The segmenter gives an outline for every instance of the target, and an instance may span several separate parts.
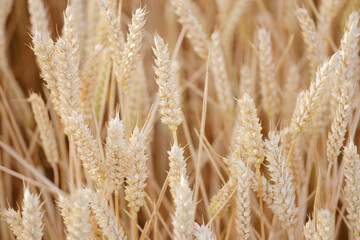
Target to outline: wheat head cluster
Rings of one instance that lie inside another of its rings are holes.
[[[360,143],[360,0],[0,0],[0,239],[39,240],[69,239],[148,240],[213,240],[217,239],[262,240],[311,240],[360,239],[360,157],[358,147]]]

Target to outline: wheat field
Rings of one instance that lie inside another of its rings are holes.
[[[239,239],[300,240],[360,239],[360,154],[360,93],[360,0],[0,0],[0,239],[39,240],[70,239],[189,240]]]

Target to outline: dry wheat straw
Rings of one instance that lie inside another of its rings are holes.
[[[50,119],[44,102],[40,96],[34,93],[30,95],[29,100],[31,104],[35,119],[39,130],[41,142],[46,156],[47,161],[54,167],[59,161],[59,154],[56,141],[54,130]]]
[[[65,225],[67,229],[67,233],[66,235],[67,239],[71,240],[82,239],[91,239],[92,235],[92,225],[90,221],[89,201],[85,194],[84,190],[80,189],[70,195],[66,196],[62,195],[59,195],[59,200],[58,204],[60,208],[62,217],[63,217]]]
[[[118,221],[114,213],[114,212],[100,194],[89,189],[87,189],[85,193],[88,198],[90,202],[90,206],[97,223],[101,229],[103,234],[110,240],[126,240],[127,238],[122,227],[118,225]]]
[[[230,80],[227,73],[226,65],[222,48],[221,44],[220,33],[216,30],[211,36],[211,55],[210,62],[211,70],[214,76],[216,94],[221,107],[224,112],[228,112],[232,110],[234,104],[233,103],[232,93]]]
[[[347,218],[352,228],[353,234],[356,239],[360,237],[360,174],[359,176],[360,170],[360,157],[357,152],[357,148],[352,142],[344,148],[344,170],[343,170],[345,178],[345,184],[343,188],[343,193],[347,214]]]
[[[20,239],[25,239],[40,240],[42,239],[43,231],[44,224],[42,219],[43,213],[41,209],[42,205],[40,202],[39,195],[31,194],[27,188],[25,188],[23,201],[22,206],[21,218],[22,226],[22,231],[20,235]]]
[[[178,240],[187,239],[192,239],[195,228],[195,222],[194,224],[196,205],[193,199],[193,192],[190,188],[186,176],[180,175],[180,181],[176,182],[174,186],[174,198],[175,212],[172,218],[172,222],[174,227],[173,233],[174,235],[174,239]]]
[[[165,44],[162,38],[157,34],[154,37],[155,47],[153,50],[156,57],[155,61],[156,65],[154,68],[157,77],[156,82],[159,87],[160,107],[161,121],[166,125],[173,131],[176,131],[178,125],[180,125],[182,121],[182,114],[180,104],[180,93],[176,83],[174,73],[171,68],[171,64],[167,44]]]
[[[199,224],[195,223],[195,227],[194,234],[195,240],[215,240],[217,239],[215,235],[211,230],[211,229],[204,225],[202,225],[200,226]]]
[[[148,143],[147,137],[148,133],[146,132],[140,131],[138,127],[136,126],[129,140],[126,179],[125,199],[128,201],[128,206],[134,210],[137,213],[142,205],[145,204],[145,187],[147,186],[146,181],[148,174],[147,160],[148,156],[146,152]]]
[[[115,118],[111,119],[108,124],[107,129],[106,145],[105,149],[106,151],[106,175],[107,181],[110,185],[114,191],[118,191],[121,187],[123,183],[125,177],[127,158],[127,147],[125,137],[125,126],[123,122],[119,120],[118,112]]]
[[[198,56],[203,59],[206,59],[208,54],[208,50],[210,42],[209,38],[204,28],[206,26],[202,26],[199,20],[203,18],[195,15],[192,9],[193,3],[191,3],[191,0],[173,0],[171,1],[175,8],[175,11],[179,19],[179,21],[184,28],[186,28],[186,36],[189,40]]]
[[[298,210],[295,204],[295,188],[293,182],[292,172],[286,164],[286,160],[282,154],[282,149],[279,145],[280,139],[280,135],[275,132],[269,132],[269,140],[266,140],[265,144],[266,146],[266,156],[269,163],[268,167],[271,178],[272,184],[272,194],[273,202],[271,206],[270,206],[274,212],[279,218],[282,223],[283,228],[288,231],[289,238],[294,235],[294,229],[297,222],[297,214]]]
[[[279,112],[280,106],[280,100],[279,96],[277,83],[275,75],[275,66],[273,62],[273,56],[272,49],[270,32],[263,28],[262,28],[257,31],[258,49],[258,57],[260,70],[260,74],[261,84],[262,104],[266,113],[270,119],[274,119]]]

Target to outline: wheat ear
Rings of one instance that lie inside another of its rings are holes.
[[[273,56],[272,49],[270,32],[263,28],[262,28],[257,31],[258,49],[258,57],[260,70],[261,88],[262,100],[262,104],[266,113],[270,119],[274,119],[279,112],[280,106],[280,100],[279,96],[277,83],[275,75],[275,66],[273,62]]]
[[[59,154],[56,141],[54,130],[50,119],[44,102],[42,98],[34,93],[30,95],[29,100],[31,104],[35,119],[39,130],[41,142],[48,162],[54,167],[59,161]]]
[[[0,214],[7,223],[9,226],[11,230],[17,239],[20,239],[20,235],[22,234],[23,230],[21,215],[19,210],[17,211],[11,208],[3,210],[2,211],[1,209]]]
[[[33,50],[41,72],[41,76],[45,82],[48,89],[49,89],[52,103],[55,110],[60,115],[59,109],[60,105],[59,100],[60,102],[59,95],[59,91],[57,87],[56,71],[57,69],[55,58],[55,47],[54,43],[50,37],[37,31],[33,37],[32,35],[32,44],[33,42],[32,50]]]
[[[146,13],[145,8],[138,8],[135,12],[132,17],[132,22],[129,26],[129,32],[127,35],[127,41],[124,47],[123,63],[122,70],[122,75],[120,79],[119,78],[120,84],[124,90],[127,90],[131,76],[136,69],[137,65],[141,62],[140,52],[144,35],[145,29],[146,17],[145,19]]]
[[[90,203],[91,210],[94,216],[104,235],[110,240],[126,240],[127,238],[122,227],[118,223],[118,221],[113,211],[102,197],[99,192],[95,192],[89,189],[87,189],[85,193],[89,199]]]
[[[128,202],[128,206],[136,213],[140,210],[140,208],[145,202],[145,187],[147,186],[146,181],[148,174],[147,159],[148,157],[146,152],[148,143],[147,136],[147,132],[140,131],[138,127],[136,126],[129,140],[127,162],[126,184],[125,194],[125,198]]]
[[[311,72],[315,73],[315,72],[318,67],[324,60],[326,56],[325,47],[322,41],[321,36],[317,33],[314,21],[310,17],[306,9],[302,8],[296,8],[296,16],[300,24],[302,32],[302,36],[306,46],[307,57],[311,68]]]
[[[107,36],[110,46],[111,56],[113,63],[114,68],[114,72],[118,80],[121,78],[122,61],[123,61],[125,43],[123,34],[121,30],[121,26],[118,22],[115,10],[108,5],[107,1],[103,0],[98,0],[99,3],[103,10],[106,24],[107,32]]]
[[[312,115],[314,114],[317,109],[322,96],[328,84],[328,80],[332,71],[336,65],[337,54],[335,53],[330,59],[324,62],[322,66],[318,69],[316,73],[316,80],[311,82],[309,89],[299,94],[295,108],[292,117],[290,126],[290,130],[296,135],[303,131],[307,124],[310,120]]]
[[[264,144],[262,138],[261,130],[262,128],[260,124],[259,119],[257,116],[257,111],[255,105],[253,101],[247,93],[245,93],[242,98],[238,100],[238,105],[240,117],[239,119],[240,129],[243,135],[239,134],[236,139],[236,144],[243,145],[245,150],[246,155],[246,159],[249,163],[253,164],[258,168],[262,164],[264,157]]]
[[[282,223],[283,228],[288,231],[289,238],[294,238],[294,229],[297,222],[297,214],[298,210],[295,204],[295,187],[293,181],[292,172],[288,166],[286,166],[286,162],[284,157],[282,154],[282,149],[279,145],[280,139],[280,135],[275,132],[269,132],[269,140],[266,140],[265,144],[266,146],[266,156],[269,163],[268,167],[271,178],[272,183],[272,194],[273,202],[271,206],[270,206],[274,212],[279,218]]]
[[[44,34],[50,34],[49,23],[49,21],[47,11],[44,5],[43,0],[28,0],[28,7],[30,16],[31,30],[31,35],[35,35],[37,31],[38,31]]]
[[[57,66],[57,87],[59,92],[60,106],[60,110],[62,118],[66,120],[66,116],[70,115],[70,111],[74,111],[81,114],[80,104],[79,87],[79,73],[80,55],[77,37],[75,32],[74,19],[71,7],[69,6],[65,9],[64,20],[64,25],[62,35],[58,40],[56,44],[56,49],[55,58]],[[70,122],[65,124],[70,126]]]
[[[88,54],[88,58],[83,67],[83,71],[81,71],[81,78],[79,84],[80,97],[81,105],[81,109],[84,115],[85,121],[88,122],[91,120],[93,111],[92,104],[93,98],[95,94],[95,89],[97,82],[98,73],[100,69],[101,63],[100,65],[101,57],[100,59],[102,49],[101,45],[96,45]]]
[[[196,205],[193,199],[193,192],[190,188],[186,176],[180,175],[180,181],[176,182],[174,186],[174,198],[175,212],[172,218],[172,222],[174,227],[173,233],[174,235],[174,239],[178,240],[185,239],[192,239],[194,233],[195,227],[194,221]]]
[[[231,203],[231,198],[234,191],[236,191],[237,183],[237,179],[234,177],[230,177],[229,179],[222,187],[217,193],[216,195],[212,197],[209,208],[209,213],[214,216],[216,215],[217,219],[219,219],[223,217]]]
[[[244,239],[245,240],[250,239],[251,223],[251,210],[250,203],[251,205],[250,192],[250,180],[248,172],[249,170],[248,168],[242,160],[237,161],[237,178],[236,195],[236,228],[240,239]]]
[[[171,0],[172,4],[174,5],[175,11],[177,15],[182,26],[187,29],[186,36],[189,40],[198,56],[203,59],[206,59],[208,54],[208,50],[210,43],[209,37],[198,19],[202,17],[200,17],[195,15],[192,9],[193,5],[190,0]]]
[[[170,189],[173,196],[174,198],[174,189],[176,182],[179,182],[180,178],[180,176],[186,176],[186,163],[184,157],[184,149],[180,147],[176,144],[174,144],[168,152],[169,157],[169,164],[170,166],[168,176]]]
[[[170,128],[173,132],[176,132],[177,126],[181,124],[182,120],[182,114],[180,104],[180,96],[179,89],[175,81],[175,77],[173,72],[171,68],[171,63],[168,50],[168,46],[164,42],[162,38],[157,34],[154,37],[155,47],[153,50],[156,57],[155,61],[156,65],[154,68],[157,77],[156,82],[159,87],[160,105],[160,113],[162,117],[161,121]]]
[[[234,35],[240,20],[243,15],[248,9],[251,3],[251,1],[247,0],[237,0],[233,1],[233,6],[231,7],[225,22],[223,26],[224,30],[223,29],[224,38],[223,36],[225,46],[232,46],[232,43]]]
[[[215,240],[217,239],[215,235],[211,230],[210,228],[204,225],[202,225],[200,226],[199,224],[195,223],[195,227],[194,234],[195,240]]]
[[[345,178],[345,184],[343,188],[343,193],[347,214],[347,218],[352,228],[354,238],[360,238],[360,174],[359,176],[360,170],[360,157],[357,152],[357,148],[352,142],[344,148],[344,170],[343,170]]]
[[[224,112],[228,112],[233,109],[234,103],[232,96],[231,84],[227,72],[226,65],[221,43],[220,35],[219,31],[215,31],[211,36],[211,53],[210,64],[211,70],[214,76],[215,86],[218,101],[221,107]]]
[[[123,122],[119,119],[118,112],[115,118],[111,119],[108,124],[107,128],[106,147],[105,146],[106,154],[106,175],[107,181],[110,185],[114,191],[118,191],[121,187],[123,183],[125,177],[127,158],[127,146],[125,138],[125,126]]]
[[[341,86],[348,81],[356,81],[356,70],[359,63],[359,58],[357,54],[359,50],[359,45],[358,45],[360,33],[360,28],[357,26],[359,21],[359,14],[356,12],[354,12],[349,15],[346,25],[344,34],[341,41],[339,52],[339,65],[336,69],[336,76],[332,82],[332,98],[331,100],[332,114],[335,114],[339,101],[339,97],[342,91]]]
[[[138,123],[143,124],[145,120],[149,106],[149,102],[151,102],[147,87],[148,86],[147,79],[145,72],[143,61],[139,61],[139,65],[132,75],[130,80],[131,84],[128,87],[128,89],[125,95],[127,107],[129,114],[129,119],[131,127],[133,127]]]
[[[255,94],[254,83],[256,82],[252,79],[251,74],[250,67],[247,65],[242,65],[240,71],[240,82],[239,89],[240,94],[242,94],[247,93],[250,97],[254,98]]]
[[[44,225],[42,219],[43,213],[41,209],[42,205],[38,195],[31,194],[27,188],[26,188],[24,192],[24,196],[21,215],[22,215],[21,221],[22,223],[22,231],[20,235],[20,239],[26,239],[41,240],[42,238]]]
[[[70,195],[66,196],[62,195],[59,195],[59,200],[58,204],[60,208],[62,217],[63,217],[64,221],[67,231],[67,239],[83,239],[92,237],[92,225],[90,221],[89,201],[85,194],[85,191],[80,189]]]

